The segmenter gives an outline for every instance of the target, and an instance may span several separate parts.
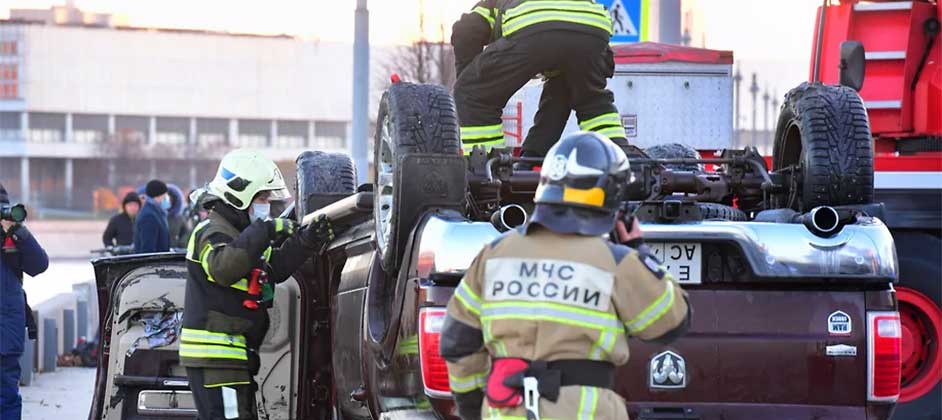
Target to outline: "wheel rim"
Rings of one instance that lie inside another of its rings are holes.
[[[901,390],[899,402],[903,403],[918,399],[932,390],[942,377],[940,370],[942,359],[940,355],[940,336],[942,336],[942,312],[933,301],[918,291],[899,286],[897,293],[902,331],[901,378]]]
[[[380,135],[378,160],[376,164],[377,181],[376,190],[376,221],[377,239],[380,251],[384,253],[389,243],[393,213],[393,185],[394,163],[390,145],[391,141],[390,131],[392,123],[388,115],[384,117]]]

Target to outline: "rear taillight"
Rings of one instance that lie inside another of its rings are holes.
[[[431,396],[450,396],[450,389],[446,361],[440,356],[439,345],[441,329],[446,315],[445,308],[422,308],[419,313],[419,351],[422,375],[425,392]]]
[[[897,400],[900,394],[901,356],[901,333],[900,318],[898,312],[867,312],[868,357],[868,401],[893,402]]]

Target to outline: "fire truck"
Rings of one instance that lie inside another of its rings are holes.
[[[817,11],[808,82],[785,95],[769,152],[790,149],[791,162],[767,160],[771,167],[782,167],[815,158],[801,138],[825,133],[805,133],[795,106],[804,91],[817,85],[842,85],[854,88],[862,99],[872,134],[872,201],[885,204],[885,219],[895,238],[900,267],[900,278],[896,288],[902,327],[901,392],[895,419],[940,419],[942,364],[940,290],[942,283],[942,66],[940,27],[942,1],[861,1],[847,0],[835,5],[825,1]],[[609,83],[630,142],[644,148],[676,142],[697,150],[705,158],[714,156],[715,151],[733,146],[733,52],[651,43],[613,45],[616,68],[615,75]],[[519,146],[529,129],[539,103],[541,83],[536,80],[517,93],[505,108],[504,123],[508,146]],[[854,162],[834,162],[834,170],[853,167]],[[567,131],[579,130],[573,116],[567,126]]]

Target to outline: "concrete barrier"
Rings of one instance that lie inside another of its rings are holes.
[[[35,341],[27,339],[24,344],[24,351],[20,358],[20,365],[21,371],[20,384],[23,386],[29,386],[32,382],[33,374],[35,363]]]
[[[53,372],[56,368],[59,344],[57,323],[57,319],[44,318],[42,321],[42,344],[40,347],[41,355],[40,359],[41,363],[39,367],[40,372]]]
[[[21,366],[31,372],[50,372],[55,370],[58,356],[70,353],[76,346],[80,338],[90,341],[94,339],[97,332],[98,314],[96,289],[92,281],[73,285],[72,292],[59,294],[33,306],[34,314],[38,324],[38,337],[33,347],[33,355],[26,360],[21,360]]]

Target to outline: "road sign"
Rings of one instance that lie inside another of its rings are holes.
[[[650,0],[595,0],[607,8],[612,18],[613,26],[613,35],[611,41],[613,43],[624,43],[637,42],[645,40],[644,31],[647,18],[646,14],[647,10],[646,3]]]

